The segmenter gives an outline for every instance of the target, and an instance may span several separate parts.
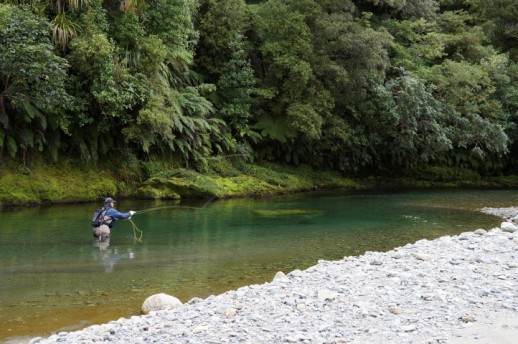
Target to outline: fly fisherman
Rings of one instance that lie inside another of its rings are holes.
[[[94,237],[102,241],[109,240],[110,230],[115,224],[117,219],[130,219],[136,212],[131,210],[125,214],[120,212],[114,208],[114,203],[116,202],[113,198],[109,197],[105,199],[104,206],[100,209],[101,211],[99,215],[103,220],[98,221],[97,226],[93,225],[93,231]]]

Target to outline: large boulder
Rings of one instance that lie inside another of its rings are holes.
[[[142,306],[142,311],[145,315],[151,311],[163,310],[175,308],[181,306],[182,302],[180,300],[173,296],[168,295],[164,293],[159,293],[161,294],[156,294],[149,297],[145,300]]]

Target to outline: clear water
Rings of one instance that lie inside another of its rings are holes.
[[[79,329],[87,326],[137,314],[146,297],[161,292],[173,295],[185,302],[195,296],[203,298],[242,286],[270,281],[278,270],[286,272],[315,265],[319,259],[333,260],[370,251],[384,251],[425,238],[429,239],[479,228],[491,228],[500,224],[500,219],[479,213],[475,209],[487,206],[514,206],[517,201],[516,192],[507,190],[456,191],[424,191],[341,193],[328,193],[293,195],[272,198],[227,200],[204,203],[151,202],[123,200],[116,204],[120,211],[149,209],[176,205],[181,207],[159,209],[135,215],[132,220],[143,232],[142,244],[135,241],[131,222],[120,220],[112,232],[110,245],[96,243],[93,239],[89,222],[91,214],[99,204],[66,205],[32,208],[3,209],[0,214],[0,341],[8,342],[17,339]]]

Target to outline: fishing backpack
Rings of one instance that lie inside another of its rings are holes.
[[[91,225],[94,227],[98,227],[104,224],[104,219],[106,212],[108,209],[108,207],[104,207],[104,206],[95,211],[93,215],[92,214]]]

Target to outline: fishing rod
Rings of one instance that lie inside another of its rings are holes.
[[[166,209],[176,208],[181,209],[188,209],[197,210],[205,208],[208,204],[214,200],[214,197],[210,199],[201,207],[181,206],[172,205],[174,206],[166,206],[150,208],[137,211],[133,214],[133,216],[139,214],[147,213],[148,212]],[[128,219],[132,225],[134,235],[134,239],[139,242],[142,243],[142,239],[143,233],[131,219],[131,218]],[[141,234],[140,235],[137,239],[137,233]]]
[[[183,209],[188,209],[199,210],[204,208],[209,204],[216,198],[212,197],[200,207],[186,206],[173,205],[171,206],[165,206],[150,208],[142,210],[136,211],[134,215],[136,214],[140,214],[164,209],[170,209],[174,208]]]
[[[165,209],[177,208],[184,209],[195,209],[193,210],[203,209],[198,207],[182,206],[161,206],[163,207],[158,207],[152,208],[136,211],[134,215],[139,214],[147,213],[148,212],[160,210]]]

